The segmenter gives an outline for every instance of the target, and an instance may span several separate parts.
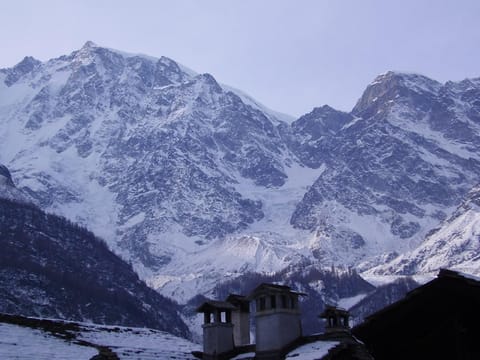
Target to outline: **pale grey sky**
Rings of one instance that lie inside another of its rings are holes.
[[[327,104],[342,110],[350,110],[364,89],[375,76],[388,70],[394,70],[421,73],[440,81],[453,80],[480,76],[480,0],[262,0],[77,0],[0,0],[0,42],[1,46],[0,67],[11,67],[27,55],[43,60],[69,53],[79,48],[88,40],[110,48],[155,56],[167,56],[200,73],[210,72],[218,81],[243,90],[272,109],[298,116],[310,111],[314,107]]]

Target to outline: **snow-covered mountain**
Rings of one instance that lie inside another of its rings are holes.
[[[230,271],[280,269],[303,254],[295,254],[298,240],[286,235],[283,230],[293,231],[287,222],[295,206],[318,172],[302,166],[288,148],[279,129],[284,123],[271,112],[243,94],[237,94],[218,84],[211,75],[194,73],[164,56],[158,59],[101,48],[88,41],[78,52],[42,63],[28,57],[13,68],[0,70],[0,129],[1,160],[13,170],[20,187],[31,193],[43,207],[87,226],[108,241],[112,248],[134,263],[136,268],[157,287],[170,282],[191,281],[193,290],[187,297],[195,293],[205,280],[201,274],[210,273],[212,284],[225,272],[224,263]],[[295,173],[303,176],[299,179],[291,178]]]
[[[334,264],[356,265],[363,261],[362,269],[374,267],[380,259],[388,259],[418,246],[426,234],[452,213],[463,197],[477,182],[480,171],[479,153],[480,119],[480,79],[441,84],[424,76],[389,72],[378,77],[366,90],[351,113],[340,112],[327,106],[319,108],[291,123],[241,92],[220,84],[210,74],[197,74],[165,57],[155,58],[102,48],[88,41],[79,51],[44,62],[28,57],[11,69],[0,69],[0,161],[10,168],[22,190],[28,192],[42,207],[85,225],[106,240],[113,249],[131,262],[149,284],[182,302],[198,293],[210,291],[220,279],[233,278],[247,271],[277,271],[310,258],[324,266]]]
[[[408,275],[421,274],[433,274],[438,272],[440,268],[450,268],[474,275],[480,275],[480,185],[470,191],[465,200],[452,215],[441,223],[438,228],[432,230],[425,240],[419,247],[396,258],[387,264],[371,269],[368,273],[375,275],[387,273],[388,274]]]
[[[325,170],[309,189],[293,213],[292,223],[296,228],[307,229],[315,232],[318,250],[314,253],[318,258],[343,263],[355,263],[363,259],[371,260],[371,267],[375,262],[374,255],[381,260],[409,250],[419,245],[428,232],[451,213],[470,189],[478,182],[480,171],[480,80],[467,80],[457,83],[448,82],[444,85],[420,75],[389,72],[378,77],[368,87],[350,114],[344,114],[327,107],[321,108],[299,119],[293,126],[301,145],[306,144],[296,152],[312,166],[324,166]]]

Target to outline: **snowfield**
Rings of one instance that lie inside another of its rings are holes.
[[[329,350],[335,347],[340,342],[330,341],[317,341],[312,343],[303,345],[287,354],[286,359],[305,360],[314,360],[319,359],[327,354]]]
[[[75,359],[81,360],[88,359],[98,354],[97,349],[87,346],[82,346],[69,341],[62,340],[48,333],[38,330],[10,324],[0,323],[0,359],[48,360]]]
[[[180,338],[167,333],[155,330],[143,328],[131,328],[111,326],[110,327],[82,325],[82,329],[76,338],[82,340],[108,347],[122,360],[145,359],[195,359],[191,353],[193,351],[200,351],[202,346],[192,343],[185,339]]]
[[[200,346],[189,341],[172,335],[168,333],[145,328],[133,328],[114,326],[109,326],[81,323],[71,323],[58,320],[46,320],[65,326],[74,326],[76,330],[68,329],[62,330],[61,333],[56,333],[39,328],[34,328],[7,323],[0,323],[0,359],[48,360],[57,359],[87,360],[103,351],[116,354],[120,360],[129,360],[172,359],[195,359],[190,352],[202,350]]]

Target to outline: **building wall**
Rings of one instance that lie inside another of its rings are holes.
[[[279,310],[275,311],[269,311],[262,314],[257,314],[255,319],[256,323],[256,351],[259,352],[264,351],[279,350],[298,338],[302,335],[300,317],[298,311]]]
[[[234,342],[235,346],[250,344],[250,326],[249,321],[250,315],[248,312],[232,311],[232,322],[234,325],[233,333],[234,335]]]
[[[204,348],[204,353],[209,355],[218,354],[232,350],[234,348],[233,341],[233,325],[230,323],[221,323],[215,322],[217,323],[203,324]]]

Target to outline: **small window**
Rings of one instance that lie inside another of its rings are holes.
[[[262,296],[259,300],[259,310],[261,311],[265,310],[265,298],[263,297]]]
[[[207,312],[205,312],[204,315],[204,323],[206,324],[211,323],[211,314]]]
[[[276,309],[276,297],[275,295],[271,295],[270,297],[271,307],[272,309]]]
[[[292,309],[296,309],[298,306],[297,300],[298,301],[296,297],[291,297],[291,307]]]

